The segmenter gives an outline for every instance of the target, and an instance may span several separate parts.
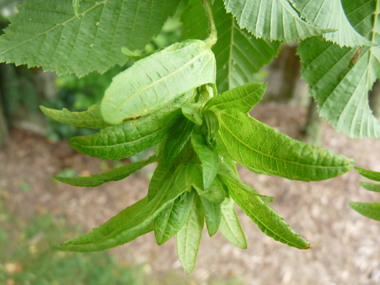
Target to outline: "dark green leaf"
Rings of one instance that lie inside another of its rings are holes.
[[[365,169],[359,167],[355,167],[355,168],[361,176],[362,176],[374,181],[380,181],[380,172],[373,171]]]
[[[366,189],[367,190],[375,192],[380,192],[380,184],[367,182],[361,181],[359,181],[359,185]]]
[[[351,208],[364,216],[375,220],[380,221],[380,203],[366,203],[349,201],[349,205]]]
[[[202,202],[204,215],[205,216],[206,224],[210,238],[211,237],[218,231],[221,220],[221,204],[213,203],[211,202],[207,199],[203,197],[200,197]]]

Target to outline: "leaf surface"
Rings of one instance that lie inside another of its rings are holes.
[[[361,168],[359,167],[355,167],[355,168],[361,176],[362,176],[374,181],[380,181],[380,172],[378,172]]]
[[[197,125],[202,125],[203,122],[202,117],[200,113],[201,106],[198,104],[188,103],[182,106],[182,112],[185,117],[192,122]]]
[[[380,203],[366,203],[349,201],[349,206],[354,210],[366,217],[379,221],[380,221]]]
[[[207,199],[203,197],[200,197],[202,202],[204,215],[205,217],[206,224],[209,235],[211,238],[218,231],[221,220],[221,204],[213,203],[211,202]]]
[[[223,188],[223,186],[220,179],[219,179],[217,175],[214,180],[210,186],[206,191],[202,188],[197,187],[196,189],[198,193],[201,197],[206,199],[211,202],[216,204],[220,204],[225,198],[225,192]]]
[[[366,189],[367,190],[375,192],[380,192],[380,184],[367,182],[363,181],[359,181],[359,185]]]

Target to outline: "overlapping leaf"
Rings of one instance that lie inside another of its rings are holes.
[[[354,202],[350,201],[349,204],[350,207],[354,210],[366,217],[379,221],[380,221],[380,203],[370,203]]]
[[[201,197],[202,204],[207,228],[210,237],[212,237],[218,231],[221,220],[221,204],[213,203],[208,200],[205,198]]]
[[[263,39],[258,39],[239,27],[232,15],[227,13],[224,7],[223,0],[216,0],[212,7],[216,26],[218,33],[218,41],[212,49],[216,56],[217,68],[217,87],[219,92],[223,92],[246,83],[253,81],[253,74],[258,72],[264,65],[269,63],[272,58],[278,54],[280,43],[275,41],[273,42]],[[200,39],[206,38],[207,34],[207,19],[200,0],[190,0],[186,9],[181,18],[183,23],[182,36],[185,39],[195,38]]]
[[[361,176],[362,176],[374,181],[380,181],[380,172],[378,172],[361,168],[359,167],[355,167],[355,168]]]
[[[179,0],[157,1],[133,0],[108,0],[100,1],[82,0],[79,9],[79,18],[75,14],[71,1],[67,0],[61,1],[50,1],[30,0],[19,7],[19,13],[11,18],[11,24],[0,39],[0,62],[5,61],[9,63],[13,62],[17,65],[26,64],[30,67],[41,66],[46,70],[57,71],[58,75],[73,73],[80,77],[94,70],[103,73],[116,64],[123,64],[128,60],[121,52],[121,47],[126,46],[132,50],[143,48],[156,33],[157,35],[166,19],[175,12]]]

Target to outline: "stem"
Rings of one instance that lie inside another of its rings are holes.
[[[379,0],[376,1],[376,6],[374,14],[373,12],[374,16],[374,22],[372,32],[372,42],[373,42],[375,37],[376,31],[377,17],[379,13]]]
[[[206,44],[208,48],[212,48],[212,47],[217,41],[217,32],[215,23],[212,11],[212,8],[210,4],[209,0],[203,0],[202,2],[205,9],[208,20],[209,26],[209,33],[208,37],[205,41]]]

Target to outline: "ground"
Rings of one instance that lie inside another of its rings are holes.
[[[242,250],[232,246],[219,232],[211,239],[204,230],[196,268],[191,277],[186,276],[178,261],[175,238],[160,247],[156,244],[152,232],[128,244],[111,250],[125,263],[144,264],[145,271],[152,276],[165,276],[170,274],[179,279],[172,284],[189,281],[198,284],[207,284],[216,278],[235,279],[247,284],[380,284],[380,223],[361,216],[349,208],[348,200],[368,202],[380,201],[380,194],[367,192],[358,185],[359,176],[354,169],[342,176],[327,181],[307,183],[253,174],[240,166],[239,170],[243,180],[263,194],[274,196],[276,201],[270,206],[282,216],[293,229],[314,245],[312,249],[304,251],[289,247],[273,240],[260,231],[255,224],[236,207],[248,240],[248,249]],[[124,208],[146,195],[150,176],[154,170],[154,166],[150,166],[124,180],[110,183],[94,188],[78,188],[55,182],[51,176],[65,169],[72,169],[82,175],[94,174],[113,166],[111,162],[106,164],[99,159],[87,157],[71,149],[67,142],[50,143],[43,137],[15,128],[8,143],[0,149],[0,191],[6,206],[13,215],[27,217],[35,213],[51,213],[55,217],[65,217],[71,225],[81,225],[88,231],[104,222]],[[380,171],[380,142],[375,140],[351,140],[342,134],[338,134],[327,124],[323,130],[322,146],[355,159],[357,166]],[[299,139],[298,130],[305,120],[306,108],[275,104],[258,105],[251,114],[259,120],[292,137]]]

